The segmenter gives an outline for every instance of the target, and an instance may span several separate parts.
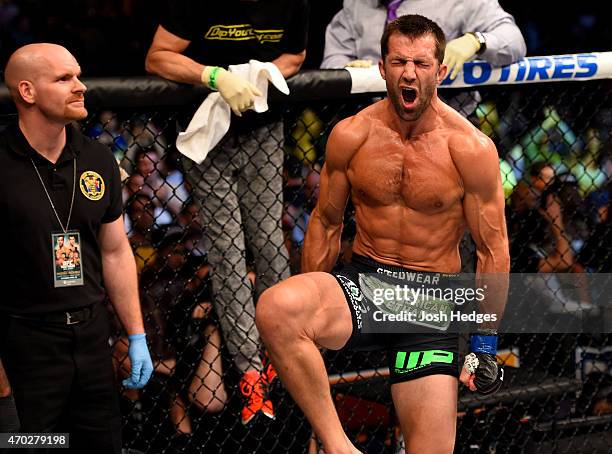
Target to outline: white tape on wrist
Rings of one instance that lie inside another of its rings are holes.
[[[479,365],[479,360],[475,353],[469,353],[465,358],[464,366],[466,369],[470,374],[474,374],[476,371]]]

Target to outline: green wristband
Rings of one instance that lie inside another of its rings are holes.
[[[212,89],[217,89],[216,81],[217,75],[220,69],[220,67],[216,66],[211,70],[209,77],[209,87]]]

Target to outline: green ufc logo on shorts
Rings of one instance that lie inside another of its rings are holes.
[[[416,351],[408,353],[400,351],[396,353],[395,368],[397,373],[404,373],[427,366],[433,363],[445,363],[452,364],[454,356],[453,352],[442,350],[428,350],[426,351]]]

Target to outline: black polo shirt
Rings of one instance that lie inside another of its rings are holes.
[[[267,62],[275,59],[284,53],[297,54],[306,48],[308,32],[308,0],[224,0],[214,1],[192,0],[166,0],[164,8],[160,15],[160,23],[165,29],[178,36],[191,42],[184,54],[203,64],[223,66],[246,63],[251,59]]]
[[[0,311],[13,313],[32,314],[71,309],[102,301],[106,295],[103,286],[101,257],[98,235],[102,223],[108,223],[117,219],[122,213],[121,183],[118,166],[112,154],[108,148],[83,136],[74,126],[67,126],[67,142],[57,162],[53,164],[33,150],[15,123],[0,133],[0,211],[3,215],[3,220],[0,224],[1,251],[0,268]],[[55,289],[53,282],[54,258],[51,237],[51,233],[62,233],[61,228],[33,166],[32,158],[44,182],[62,223],[65,225],[72,195],[74,169],[72,160],[76,159],[76,187],[73,211],[68,230],[80,230],[81,250],[85,285]],[[100,175],[104,183],[104,192],[98,200],[90,200],[80,186],[81,175],[88,171],[93,171]]]

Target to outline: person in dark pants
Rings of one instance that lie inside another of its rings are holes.
[[[39,43],[21,47],[10,57],[5,70],[5,80],[18,111],[18,123],[11,125],[0,134],[0,206],[4,215],[0,235],[7,241],[4,252],[11,259],[0,261],[0,283],[4,295],[0,302],[0,353],[13,393],[21,425],[20,432],[68,432],[72,453],[121,453],[121,420],[108,340],[110,331],[104,300],[108,295],[130,339],[131,376],[122,383],[129,388],[142,388],[151,376],[152,364],[146,343],[137,289],[135,262],[123,226],[120,174],[117,164],[109,149],[88,139],[69,123],[87,117],[84,101],[85,86],[79,79],[81,71],[76,59],[64,48],[55,44]],[[58,263],[55,248],[59,243],[70,244],[80,252],[78,261],[69,253]]]
[[[8,378],[5,371],[1,359],[0,361],[0,433],[16,432],[19,428],[19,419],[16,410],[14,399]]]
[[[243,424],[248,424],[260,413],[274,419],[274,408],[266,393],[267,386],[276,374],[269,366],[265,368],[259,355],[260,340],[254,320],[255,306],[245,260],[247,244],[253,253],[256,271],[255,292],[258,296],[266,289],[289,276],[289,265],[281,226],[282,208],[283,125],[279,113],[255,114],[247,111],[261,92],[244,78],[224,68],[230,65],[247,63],[250,59],[274,63],[284,78],[297,74],[304,60],[308,29],[308,2],[304,0],[231,0],[219,3],[184,0],[174,0],[166,4],[145,62],[146,71],[174,81],[205,86],[218,92],[234,113],[228,134],[208,155],[201,165],[185,158],[183,162],[186,177],[193,189],[204,231],[210,244],[208,259],[212,269],[213,303],[219,319],[225,343],[241,376],[240,390],[245,402],[241,416]]]
[[[1,359],[0,360],[0,433],[4,433],[6,434],[18,432],[20,425],[19,419],[16,408],[13,394]],[[0,448],[0,454],[6,453],[8,449]]]

